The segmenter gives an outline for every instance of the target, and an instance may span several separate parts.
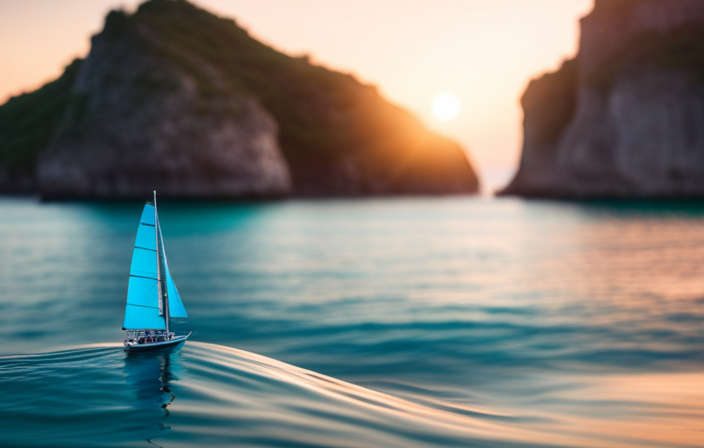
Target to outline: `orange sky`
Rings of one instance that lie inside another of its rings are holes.
[[[197,4],[219,14],[233,17],[255,37],[290,54],[309,53],[315,61],[334,69],[354,73],[363,82],[376,84],[386,98],[411,110],[429,126],[457,140],[470,151],[473,160],[484,173],[515,167],[520,153],[522,112],[519,106],[520,96],[531,78],[557,67],[564,58],[576,52],[578,33],[578,19],[591,9],[592,0],[272,0],[196,0]],[[89,36],[100,29],[106,11],[116,7],[133,8],[139,1],[99,0],[0,0],[0,102],[13,94],[32,89],[60,73],[62,67],[75,56],[87,54]],[[461,101],[462,111],[455,120],[443,123],[433,117],[430,106],[434,95],[445,91],[455,94]]]

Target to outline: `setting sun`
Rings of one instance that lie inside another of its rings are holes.
[[[441,121],[449,121],[455,118],[459,114],[460,108],[460,103],[456,96],[449,93],[441,93],[436,95],[432,103],[432,111],[434,116]]]

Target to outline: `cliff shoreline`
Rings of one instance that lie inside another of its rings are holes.
[[[581,21],[580,49],[575,59],[565,63],[561,69],[531,82],[522,99],[524,111],[524,142],[519,170],[513,180],[500,194],[536,198],[595,199],[647,199],[704,198],[704,3],[694,0],[597,0],[593,11]]]

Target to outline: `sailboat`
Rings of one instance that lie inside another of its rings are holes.
[[[153,203],[147,202],[143,210],[137,232],[130,270],[125,316],[122,329],[128,332],[123,346],[125,351],[132,351],[171,347],[184,343],[191,333],[184,335],[177,335],[170,330],[170,318],[188,318],[188,316],[170,272],[164,249],[163,240],[157,210],[156,192],[155,190]]]

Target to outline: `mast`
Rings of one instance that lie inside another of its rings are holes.
[[[161,234],[157,208],[156,192],[154,189],[155,228],[155,232],[157,253],[157,282],[160,311],[165,320],[165,328],[167,333],[170,333],[169,322],[169,312],[167,290],[164,283],[163,267],[164,265],[162,260],[163,254],[163,242]]]

